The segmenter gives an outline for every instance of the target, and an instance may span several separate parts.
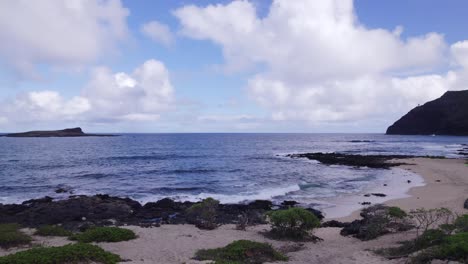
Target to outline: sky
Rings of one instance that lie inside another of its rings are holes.
[[[407,0],[378,1],[366,0],[201,0],[134,0],[52,0],[34,1],[0,1],[0,132],[10,132],[40,129],[57,129],[79,126],[90,132],[131,132],[154,133],[183,132],[287,132],[310,133],[384,133],[387,127],[414,107],[439,97],[447,91],[468,89],[468,30],[467,1]]]

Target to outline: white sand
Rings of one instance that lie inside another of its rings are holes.
[[[262,242],[268,242],[278,249],[295,244],[294,242],[275,241],[265,238],[260,232],[268,229],[268,226],[257,226],[244,231],[235,230],[234,225],[226,225],[212,231],[202,231],[190,225],[166,225],[156,228],[126,227],[135,231],[139,237],[133,241],[114,243],[99,243],[100,247],[117,254],[130,261],[125,263],[157,263],[161,264],[184,263],[201,263],[191,259],[198,249],[222,247],[235,240],[246,239]],[[404,169],[410,170],[424,177],[425,186],[411,188],[408,193],[410,196],[405,198],[386,201],[385,204],[398,206],[408,210],[422,208],[448,207],[454,211],[468,213],[463,207],[464,200],[468,198],[468,168],[462,160],[446,160],[418,159],[404,160],[415,165],[404,165]],[[395,260],[388,260],[374,254],[370,250],[396,245],[396,242],[414,238],[414,233],[410,232],[386,235],[375,240],[363,242],[351,237],[343,237],[339,234],[340,228],[319,228],[315,234],[325,240],[317,243],[303,243],[303,247],[300,251],[286,253],[290,258],[289,264],[308,263],[314,264],[357,263],[361,264],[398,263],[405,263],[405,259]],[[69,242],[62,238],[41,238],[35,237],[36,242],[49,246],[65,244]],[[13,249],[8,251],[0,250],[0,256],[24,249]],[[395,183],[403,180],[401,188],[406,188],[406,183],[406,179],[395,179]],[[358,216],[358,212],[355,212],[345,219],[352,220]],[[398,184],[387,189],[399,188]]]
[[[322,209],[322,211],[327,219],[337,219],[351,215],[354,211],[359,211],[363,208],[367,207],[367,205],[362,205],[363,202],[370,202],[372,205],[387,202],[385,201],[411,197],[409,193],[410,189],[417,187],[425,186],[425,182],[424,178],[417,174],[401,168],[392,168],[385,176],[372,183],[365,189],[359,193],[340,196],[328,200],[326,201],[332,205],[331,207]],[[366,194],[371,194],[374,193],[385,194],[385,197],[380,197],[372,195],[368,197],[364,196]]]

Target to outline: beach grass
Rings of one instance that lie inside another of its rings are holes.
[[[3,248],[7,249],[9,248],[18,246],[28,244],[32,241],[31,237],[27,235],[20,231],[20,225],[16,224],[0,224],[0,247]]]
[[[34,234],[34,235],[43,236],[60,236],[67,237],[72,235],[73,234],[72,232],[67,230],[60,226],[52,225],[45,225],[39,227]]]
[[[278,252],[269,244],[246,240],[239,240],[231,243],[225,247],[213,249],[203,249],[196,252],[195,259],[204,261],[205,260],[209,260],[214,261],[215,264],[253,264],[260,264],[265,262],[286,261],[289,259],[282,254]]]
[[[72,244],[59,247],[39,247],[30,249],[25,251],[21,251],[17,253],[1,257],[0,258],[0,264],[7,264],[16,263],[20,264],[25,263],[51,264],[80,263],[90,263],[88,262],[107,264],[114,264],[120,262],[121,258],[117,255],[106,251],[95,245],[80,243]]]
[[[117,227],[95,227],[87,230],[82,233],[77,234],[70,236],[70,239],[85,243],[94,242],[115,242],[126,241],[134,239],[138,236],[131,230]]]

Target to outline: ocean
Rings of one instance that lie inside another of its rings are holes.
[[[313,152],[338,152],[352,154],[381,154],[428,155],[452,157],[459,157],[457,153],[463,143],[468,142],[468,137],[422,136],[394,136],[378,134],[123,134],[117,137],[41,138],[12,138],[0,137],[0,203],[19,203],[25,200],[47,196],[64,199],[69,193],[54,193],[59,187],[69,190],[74,194],[107,194],[135,199],[143,203],[169,197],[183,201],[195,201],[208,197],[213,197],[225,203],[237,203],[249,200],[268,199],[278,202],[292,200],[322,208],[332,208],[337,206],[339,198],[357,203],[352,197],[361,197],[364,192],[381,188],[385,184],[410,176],[416,186],[425,183],[410,172],[397,168],[391,170],[347,167],[343,166],[328,166],[309,160],[287,158],[286,154]],[[399,188],[395,195],[403,195],[408,189],[398,187],[402,183],[395,182],[395,188],[389,186],[388,191]]]

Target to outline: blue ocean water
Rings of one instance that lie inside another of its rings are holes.
[[[0,203],[20,202],[28,199],[49,196],[61,198],[70,194],[55,194],[57,187],[70,188],[74,194],[93,194],[102,193],[131,198],[144,202],[156,200],[163,197],[172,197],[179,200],[196,200],[211,196],[219,199],[223,202],[240,202],[245,200],[262,199],[284,200],[291,199],[306,203],[312,203],[342,194],[358,192],[367,185],[395,171],[372,169],[357,169],[344,166],[326,166],[313,161],[285,157],[286,154],[309,152],[334,152],[368,154],[441,155],[449,157],[458,157],[457,150],[468,141],[468,137],[390,136],[378,134],[124,134],[117,137],[43,138],[12,138],[0,137]]]

